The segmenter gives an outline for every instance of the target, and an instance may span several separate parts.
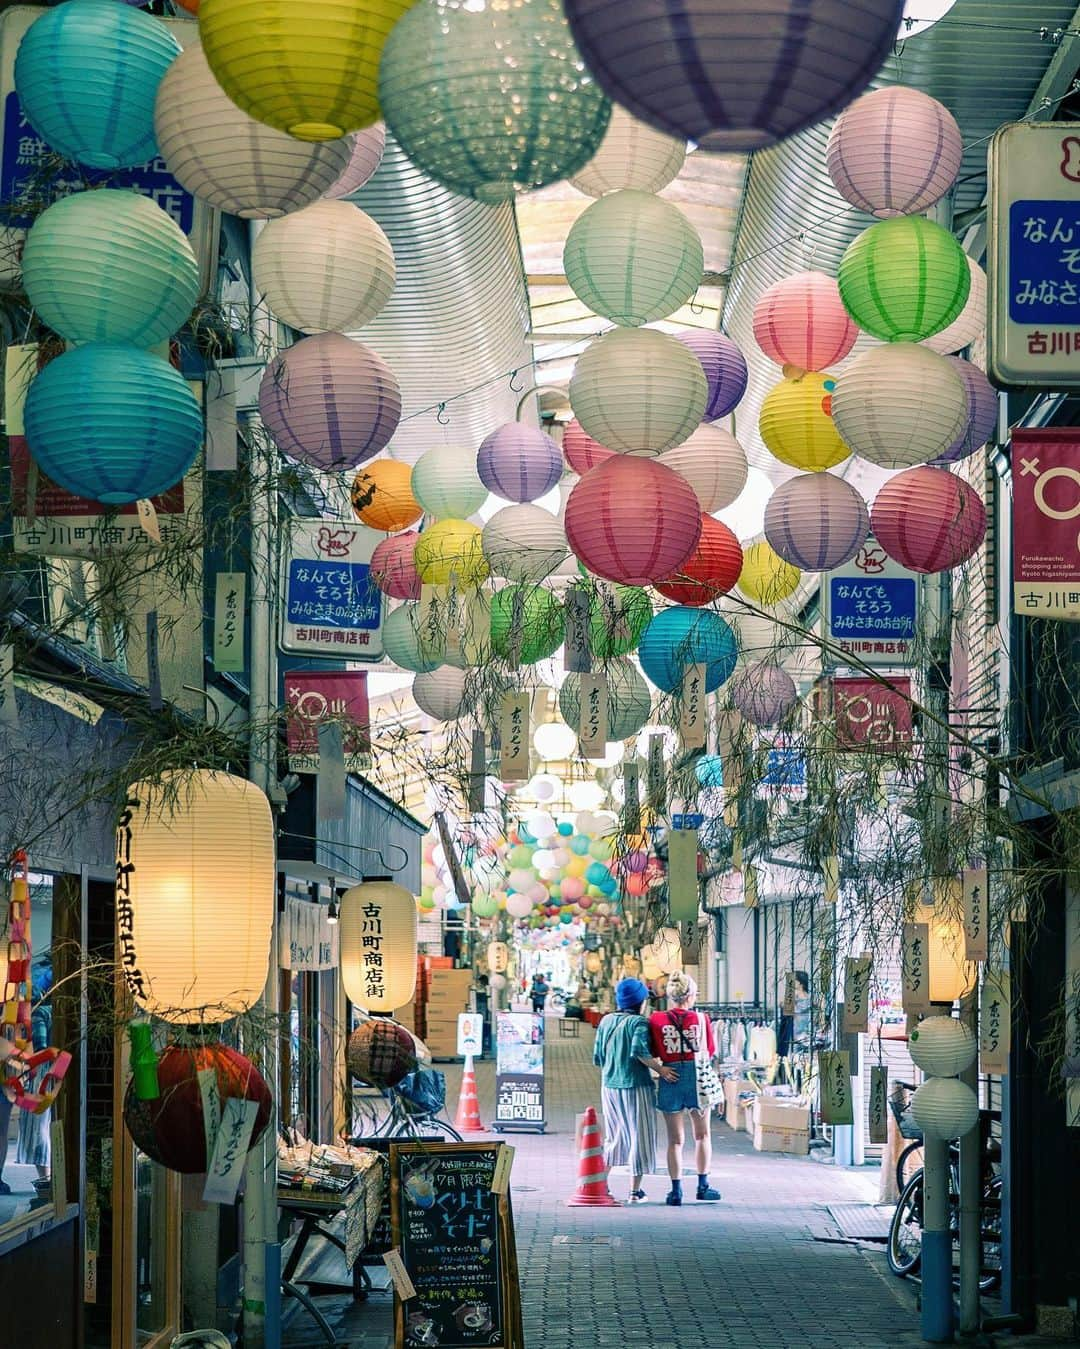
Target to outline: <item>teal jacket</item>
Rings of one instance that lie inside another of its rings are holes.
[[[619,1012],[609,1014],[602,1019],[596,1033],[593,1060],[602,1071],[602,1086],[612,1089],[631,1089],[641,1086],[650,1086],[652,1081],[649,1069],[639,1059],[652,1057],[647,1019],[634,1012]]]

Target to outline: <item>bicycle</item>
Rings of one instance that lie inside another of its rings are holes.
[[[417,1070],[396,1087],[381,1090],[382,1102],[388,1108],[381,1120],[375,1111],[367,1118],[354,1119],[353,1134],[358,1137],[396,1139],[401,1138],[430,1139],[435,1133],[461,1143],[462,1137],[446,1113],[446,1090],[444,1073],[429,1068]]]
[[[901,1136],[909,1141],[897,1159],[896,1170],[897,1193],[901,1195],[912,1178],[923,1166],[923,1136],[910,1111],[911,1098],[916,1089],[914,1084],[896,1081],[890,1094],[889,1104]]]

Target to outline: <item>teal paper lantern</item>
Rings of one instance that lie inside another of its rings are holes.
[[[696,664],[705,665],[705,690],[712,693],[732,675],[737,659],[737,644],[731,629],[725,621],[712,611],[677,605],[656,614],[642,637],[638,653],[643,672],[654,685],[671,693],[680,692],[687,668]]]
[[[559,0],[500,0],[499,4],[462,3],[458,0],[420,0],[396,23],[383,49],[379,80],[379,99],[387,127],[417,167],[455,192],[492,204],[567,177],[591,161],[609,124],[611,107],[577,52]]]
[[[146,196],[130,191],[104,189],[75,194],[57,201],[40,216],[28,234],[23,257],[23,277],[28,298],[41,319],[67,341],[127,343],[146,348],[172,336],[189,317],[199,293],[198,264],[187,238],[170,216]]]
[[[25,431],[30,451],[45,475],[75,495],[117,506],[158,495],[182,479],[192,465],[202,441],[202,409],[185,380],[171,365],[154,355],[134,347],[115,344],[90,344],[72,349],[48,364],[34,379],[28,391],[24,415]]]
[[[15,64],[15,85],[24,114],[37,133],[58,153],[90,168],[109,169],[140,166],[157,155],[154,125],[155,100],[161,79],[182,49],[162,21],[111,0],[68,0],[38,17],[21,42]]]

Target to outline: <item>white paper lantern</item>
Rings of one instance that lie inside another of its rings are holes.
[[[469,701],[466,688],[466,672],[446,664],[431,671],[415,674],[412,686],[412,695],[420,710],[437,720],[445,722],[454,721],[462,715]]]
[[[971,280],[968,298],[958,318],[944,330],[926,339],[920,344],[945,355],[957,352],[971,345],[985,333],[987,310],[987,276],[985,270],[968,254],[967,259]]]
[[[578,736],[575,731],[561,722],[550,722],[538,726],[534,732],[533,743],[536,752],[541,759],[549,762],[569,759],[575,754]]]
[[[967,1024],[950,1016],[933,1016],[923,1019],[909,1035],[909,1049],[912,1060],[926,1075],[933,1077],[954,1077],[965,1071],[975,1060],[977,1049],[977,1038]]]
[[[914,1094],[911,1101],[911,1110],[913,1117],[925,1136],[949,1142],[961,1138],[977,1125],[979,1117],[978,1100],[973,1088],[953,1077],[932,1077],[923,1083]]]
[[[340,934],[340,964],[343,987],[350,1002],[371,1012],[391,1013],[407,1005],[415,993],[417,970],[417,913],[415,897],[406,889],[389,881],[372,881],[349,888],[342,897],[339,916]]]
[[[637,734],[648,721],[651,713],[651,696],[648,685],[637,667],[628,659],[614,659],[604,665],[603,671],[607,684],[607,741],[620,741]],[[580,723],[580,696],[581,674],[569,673],[559,691],[559,708],[567,726],[576,729]]]
[[[485,525],[482,532],[482,547],[493,575],[519,583],[538,583],[556,571],[570,554],[564,527],[559,519],[537,505],[528,503],[507,506],[497,511]]]
[[[438,654],[420,641],[420,607],[418,603],[407,602],[400,605],[385,616],[383,624],[383,645],[386,658],[403,669],[416,673],[431,672],[441,663]]]
[[[557,832],[557,824],[553,816],[547,811],[535,811],[526,818],[525,825],[528,832],[532,837],[539,841],[553,838]]]
[[[723,509],[735,502],[747,485],[748,465],[745,450],[731,433],[714,424],[703,423],[685,442],[661,453],[658,461],[679,473],[691,486],[698,498],[702,512],[710,514]]]
[[[393,252],[387,236],[375,221],[349,202],[324,200],[271,222],[261,231],[253,250],[252,264],[256,287],[278,319],[307,333],[356,330],[371,322],[390,300],[397,279]]]
[[[350,137],[345,138],[350,145],[350,159],[343,173],[323,195],[331,198],[341,199],[351,195],[365,185],[380,167],[385,150],[386,136],[385,127],[381,122],[355,133]]]
[[[570,183],[587,196],[598,198],[608,193],[625,189],[634,189],[657,194],[678,176],[685,162],[687,146],[683,139],[670,136],[638,120],[618,105],[614,104],[608,128],[597,153],[587,165],[569,178]]]
[[[527,894],[515,892],[508,896],[506,902],[506,911],[514,918],[526,918],[531,914],[533,907],[533,902]],[[491,987],[495,987],[496,978],[502,979],[505,986],[505,979],[500,975],[493,975],[491,981]]]
[[[917,344],[899,342],[871,348],[857,357],[837,379],[832,401],[833,420],[845,443],[856,454],[884,468],[904,468],[927,462],[949,448],[964,431],[968,411],[967,394],[960,379],[946,358]]]
[[[193,195],[225,213],[245,218],[275,218],[311,204],[328,192],[349,166],[352,149],[348,138],[314,144],[303,142],[249,117],[227,97],[211,71],[199,43],[187,47],[170,66],[158,89],[155,114],[157,144],[171,174]]]
[[[148,1013],[174,1023],[222,1023],[248,1010],[262,995],[268,973],[270,945],[276,902],[274,830],[269,801],[256,785],[228,773],[198,770],[164,772],[159,780],[133,783],[117,832],[117,882],[118,960],[137,1004]]]
[[[488,498],[488,490],[477,473],[476,451],[459,447],[441,446],[424,452],[413,467],[411,485],[412,494],[428,515],[440,520],[451,519],[465,520],[480,509]]]

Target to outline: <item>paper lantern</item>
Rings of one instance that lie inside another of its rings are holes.
[[[630,454],[657,454],[687,439],[703,419],[709,389],[701,363],[687,346],[669,335],[655,330],[617,328],[590,343],[577,361],[569,386],[570,405],[584,431],[607,448]]]
[[[411,486],[412,470],[407,465],[391,459],[377,459],[359,472],[353,481],[350,491],[353,508],[360,521],[371,528],[388,532],[396,532],[407,528],[421,518],[424,510],[412,495]]]
[[[845,308],[859,327],[886,342],[918,342],[949,327],[962,312],[969,295],[971,281],[966,256],[953,235],[939,225],[921,216],[904,216],[880,221],[867,229],[848,246],[838,267],[838,284]]]
[[[539,757],[546,762],[564,761],[573,756],[577,748],[577,732],[560,722],[549,722],[537,726],[533,736],[533,745]]]
[[[274,830],[269,801],[256,785],[227,773],[195,769],[164,771],[157,780],[132,784],[117,831],[117,904],[120,964],[136,1003],[148,1013],[173,1023],[220,1023],[250,1009],[262,995],[267,976],[276,898]]]
[[[563,249],[563,266],[568,285],[589,310],[624,326],[637,326],[670,316],[692,298],[701,283],[704,265],[703,245],[696,229],[677,207],[650,193],[627,189],[609,194],[592,203],[573,223]]]
[[[354,331],[371,322],[384,308],[395,288],[396,272],[393,250],[381,227],[355,205],[342,201],[324,200],[268,223],[259,235],[251,255],[255,286],[277,319],[307,333]]]
[[[598,198],[608,193],[629,189],[650,193],[658,193],[677,178],[685,161],[687,150],[685,139],[667,136],[633,117],[620,107],[614,106],[606,132],[595,155],[581,170],[569,177],[572,185],[587,196]]]
[[[767,541],[781,559],[805,571],[823,571],[839,566],[855,557],[864,544],[869,532],[869,513],[862,496],[847,482],[828,473],[810,473],[791,479],[776,489],[766,507],[764,530]]]
[[[923,340],[923,344],[942,354],[948,354],[960,351],[976,342],[985,333],[987,308],[987,275],[981,266],[969,255],[965,255],[969,271],[970,283],[968,298],[960,314],[947,328]]]
[[[638,118],[672,134],[685,137],[712,151],[752,151],[764,148],[835,113],[870,84],[894,44],[902,10],[902,0],[769,0],[767,7],[719,0],[567,0],[565,10],[581,53],[607,95]]]
[[[175,3],[184,10],[194,15],[198,15],[200,4],[200,0],[175,0]],[[136,3],[136,0],[128,0],[128,3]]]
[[[859,331],[846,313],[835,278],[816,271],[807,271],[781,280],[763,291],[753,310],[753,328],[755,340],[769,358],[778,365],[791,367],[794,372],[823,371],[849,355]]]
[[[349,161],[341,175],[324,194],[329,198],[342,199],[356,192],[370,180],[381,165],[385,150],[386,134],[384,125],[380,122],[354,134],[348,141],[351,148]]]
[[[628,659],[615,659],[605,665],[602,672],[607,682],[607,718],[606,739],[612,742],[621,741],[637,734],[648,721],[651,714],[651,696],[646,682],[634,664]],[[580,724],[580,696],[581,674],[569,673],[559,692],[559,706],[562,717],[568,726],[576,730]]]
[[[820,472],[839,464],[851,455],[834,423],[832,394],[836,384],[834,376],[811,372],[782,381],[769,392],[762,405],[759,421],[760,434],[766,446],[775,458],[803,471]]]
[[[477,585],[489,576],[489,568],[483,553],[480,527],[462,520],[449,519],[439,521],[425,529],[421,534],[414,551],[414,562],[421,581],[432,584],[448,584],[454,576],[463,584]]]
[[[421,711],[436,720],[445,722],[454,721],[462,715],[472,700],[466,693],[466,671],[447,665],[443,665],[433,670],[415,674],[412,686],[412,697]]]
[[[632,586],[600,583],[589,601],[589,643],[592,654],[603,661],[632,652],[653,616],[652,604],[646,591]]]
[[[304,141],[330,141],[374,122],[378,115],[377,75],[380,57],[389,32],[415,0],[202,0],[199,16],[200,34],[210,65],[227,96],[252,117]]]
[[[388,881],[371,881],[351,887],[342,895],[339,913],[341,979],[346,995],[353,1004],[374,1013],[392,1013],[410,1002],[415,992],[417,971],[417,914],[414,896],[402,886]]]
[[[406,14],[386,42],[379,78],[379,97],[387,126],[413,163],[428,175],[458,193],[490,203],[511,199],[517,190],[530,190],[565,178],[587,164],[602,143],[611,108],[576,51],[559,0],[503,0],[497,5],[458,4],[450,0],[423,0]]]
[[[151,16],[116,4],[114,0],[77,0],[42,12],[23,37],[15,62],[15,86],[24,115],[41,138],[63,157],[92,168],[109,169],[140,166],[155,157],[154,106],[159,84],[181,47],[165,25]]]
[[[482,529],[482,547],[492,575],[521,583],[536,583],[548,577],[560,567],[570,552],[563,526],[559,519],[540,507],[532,504],[518,504],[504,507],[493,515]]]
[[[978,1047],[976,1036],[968,1025],[954,1017],[939,1015],[925,1018],[909,1034],[909,1047],[911,1058],[918,1068],[931,1077],[956,1077],[974,1063]]]
[[[979,1119],[978,1098],[971,1087],[955,1078],[947,1077],[931,1077],[918,1088],[911,1099],[912,1117],[927,1138],[950,1141],[960,1138],[976,1127]]]
[[[549,590],[539,587],[511,586],[498,591],[492,596],[490,626],[492,648],[497,657],[512,660],[516,654],[517,663],[529,665],[551,656],[562,643],[564,634],[564,615],[562,605]]]
[[[951,881],[943,885],[935,884],[936,903],[932,905],[916,902],[910,920],[917,924],[927,924],[929,931],[929,996],[932,1003],[951,1003],[961,997],[975,985],[978,975],[978,964],[964,960],[965,940],[960,914],[962,903],[959,881]]]
[[[385,615],[382,633],[384,651],[387,659],[403,669],[418,673],[425,673],[436,669],[441,662],[437,653],[431,650],[426,641],[421,643],[421,624],[418,604],[409,602],[401,605]]]
[[[188,240],[170,216],[147,197],[134,192],[104,189],[83,192],[59,199],[40,215],[27,236],[22,262],[23,281],[30,303],[44,323],[70,342],[118,342],[147,348],[171,336],[188,320],[199,292],[198,265]]]
[[[656,584],[658,593],[682,605],[699,606],[710,603],[729,591],[736,584],[742,568],[743,554],[737,538],[727,526],[703,513],[701,535],[695,551],[672,578]]]
[[[728,624],[712,611],[679,606],[663,610],[655,615],[642,637],[639,647],[639,658],[643,672],[654,685],[671,693],[680,692],[687,668],[696,663],[706,666],[706,692],[713,692],[729,678],[735,666],[737,655],[735,638]]]
[[[674,575],[693,553],[701,533],[701,517],[698,500],[689,484],[671,469],[650,460],[621,455],[589,471],[573,488],[566,503],[565,524],[568,542],[575,555],[596,575],[630,585],[645,585]]]
[[[260,384],[259,409],[264,424],[282,452],[319,470],[341,472],[373,457],[385,448],[400,423],[401,391],[391,369],[373,350],[337,332],[323,332],[304,339],[279,354],[267,367]]]
[[[872,347],[854,359],[837,381],[831,402],[836,428],[851,451],[884,468],[905,468],[941,455],[961,436],[967,421],[968,403],[965,385],[948,359],[911,342]]]
[[[794,594],[801,580],[801,571],[777,555],[769,543],[764,541],[752,544],[744,553],[743,567],[738,583],[738,588],[749,600],[769,608]]]
[[[471,905],[473,915],[479,918],[488,918],[493,917],[498,913],[500,906],[499,902],[494,895],[488,895],[478,891],[473,894]]]
[[[97,343],[71,349],[45,366],[29,386],[24,414],[25,432],[32,455],[51,480],[77,495],[108,504],[120,505],[160,494],[183,478],[193,463],[203,437],[202,413],[197,400],[180,374],[161,358],[131,346]]]
[[[418,1061],[415,1042],[408,1030],[395,1022],[384,1018],[374,1018],[360,1024],[352,1033],[347,1043],[346,1060],[349,1073],[358,1080],[383,1089],[391,1089],[417,1069]]]
[[[509,949],[504,942],[492,942],[487,945],[486,958],[487,966],[490,973],[505,973],[509,966]]]
[[[731,339],[718,331],[700,330],[684,330],[674,335],[683,343],[690,348],[698,358],[706,375],[708,390],[704,420],[709,423],[729,414],[741,400],[746,390],[748,379],[748,369],[744,355]]]
[[[394,598],[405,600],[419,600],[421,593],[421,582],[415,566],[414,553],[419,534],[412,532],[384,540],[375,547],[370,564],[370,577],[382,593]]]
[[[514,893],[507,896],[506,911],[511,917],[520,919],[528,917],[531,913],[533,908],[532,900],[525,894]]]
[[[694,491],[703,513],[719,512],[736,501],[746,486],[748,471],[746,452],[734,436],[723,428],[706,424],[702,425],[682,444],[665,451],[658,458],[658,462],[674,470],[687,481]]]
[[[562,448],[566,463],[575,473],[582,475],[617,452],[602,446],[584,431],[576,417],[566,425],[563,435]]]
[[[765,663],[757,663],[744,670],[732,686],[732,704],[749,721],[759,727],[773,726],[782,720],[798,701],[798,693],[792,677],[781,666]]]
[[[488,493],[477,472],[475,452],[465,448],[448,446],[440,446],[422,454],[412,469],[411,484],[412,493],[428,515],[438,519],[463,519],[476,513],[487,499]]]
[[[948,357],[949,362],[963,383],[967,400],[967,416],[964,428],[949,448],[930,462],[937,464],[948,464],[967,458],[985,445],[997,430],[999,411],[998,394],[982,371],[970,362],[957,357]]]
[[[503,425],[486,437],[481,444],[476,459],[476,470],[486,489],[507,500],[520,503],[536,501],[557,485],[563,473],[563,460],[559,447],[552,438],[538,429],[516,422],[510,422]]]
[[[940,199],[954,182],[963,158],[963,139],[955,118],[944,105],[917,89],[896,84],[866,93],[842,111],[832,130],[826,150],[826,168],[840,196],[859,209],[882,218],[922,213]]]
[[[871,525],[877,541],[889,556],[915,571],[933,573],[956,567],[972,556],[982,544],[986,528],[986,510],[978,494],[969,484],[944,469],[921,466],[895,476],[879,490],[871,511]]]

